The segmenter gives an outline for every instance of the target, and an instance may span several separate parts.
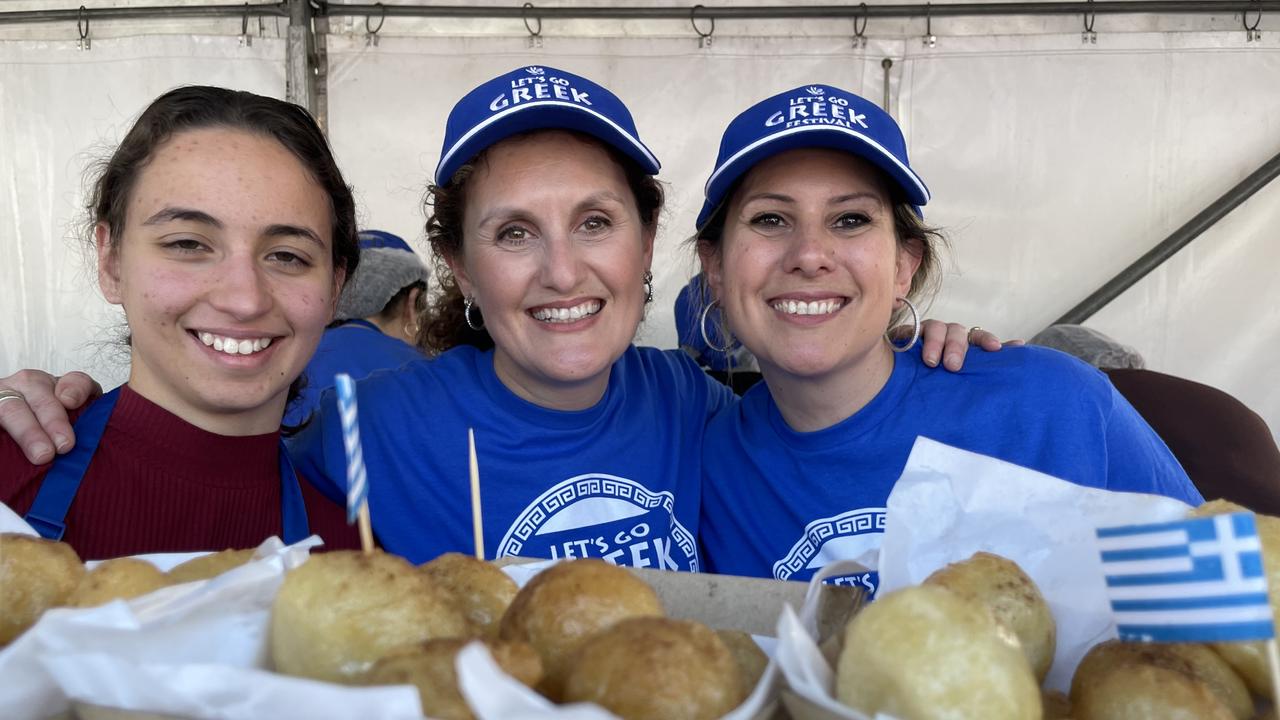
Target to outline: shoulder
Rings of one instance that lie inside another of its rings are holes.
[[[1072,356],[1052,349],[1036,346],[1016,346],[993,352],[973,349],[967,354],[962,372],[952,373],[941,368],[924,368],[930,376],[941,378],[975,378],[990,382],[1032,388],[1052,389],[1070,387],[1078,390],[1082,387],[1110,395],[1112,385],[1102,372]],[[913,360],[920,362],[918,354],[912,354]]]
[[[689,400],[699,405],[709,403],[714,410],[732,402],[734,398],[733,391],[710,376],[684,351],[631,346],[616,363],[625,381],[649,385],[652,392],[675,401]]]

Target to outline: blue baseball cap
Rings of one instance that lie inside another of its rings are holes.
[[[838,88],[825,85],[808,85],[781,93],[756,104],[736,117],[724,131],[714,171],[705,185],[705,202],[695,224],[700,231],[709,222],[735,183],[759,162],[787,150],[813,147],[843,150],[867,160],[883,171],[901,190],[905,199],[918,209],[931,199],[925,183],[910,167],[902,131],[890,115],[868,100]]]
[[[447,186],[457,169],[488,147],[512,135],[537,129],[564,129],[582,132],[596,137],[634,160],[647,174],[656,175],[661,166],[654,155],[640,140],[631,113],[616,95],[588,79],[557,69],[543,66],[526,66],[497,77],[475,88],[456,104],[448,117],[441,157],[435,173],[436,185]]]

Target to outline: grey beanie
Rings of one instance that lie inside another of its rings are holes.
[[[1121,344],[1102,333],[1084,326],[1068,324],[1060,324],[1051,326],[1032,337],[1028,343],[1056,349],[1076,357],[1100,369],[1143,369],[1145,365],[1143,358],[1135,349]]]
[[[334,318],[338,320],[372,317],[380,313],[397,293],[416,282],[428,282],[429,270],[402,238],[383,231],[371,230],[359,232],[360,261],[356,271],[346,282]]]

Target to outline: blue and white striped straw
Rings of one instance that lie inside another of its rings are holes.
[[[359,429],[355,385],[349,374],[342,373],[335,375],[335,386],[337,392],[345,452],[347,460],[347,513],[348,525],[355,522],[361,506],[366,502],[368,489],[366,470],[363,460]]]

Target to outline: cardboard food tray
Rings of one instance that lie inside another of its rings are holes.
[[[761,636],[773,636],[784,604],[798,609],[804,606],[809,586],[804,583],[701,573],[672,572],[641,568],[627,568],[654,588],[670,617],[698,621],[714,629],[739,630]],[[816,591],[817,617],[820,638],[834,635],[863,603],[863,594],[855,588],[825,585]],[[73,701],[71,717],[87,720],[184,720],[177,716],[125,711]],[[779,672],[771,665],[760,682],[767,687],[755,689],[754,693],[765,693],[768,699],[749,720],[784,720],[788,717],[778,697],[784,683]],[[505,558],[496,562],[501,566],[530,563],[535,561],[523,558]]]

